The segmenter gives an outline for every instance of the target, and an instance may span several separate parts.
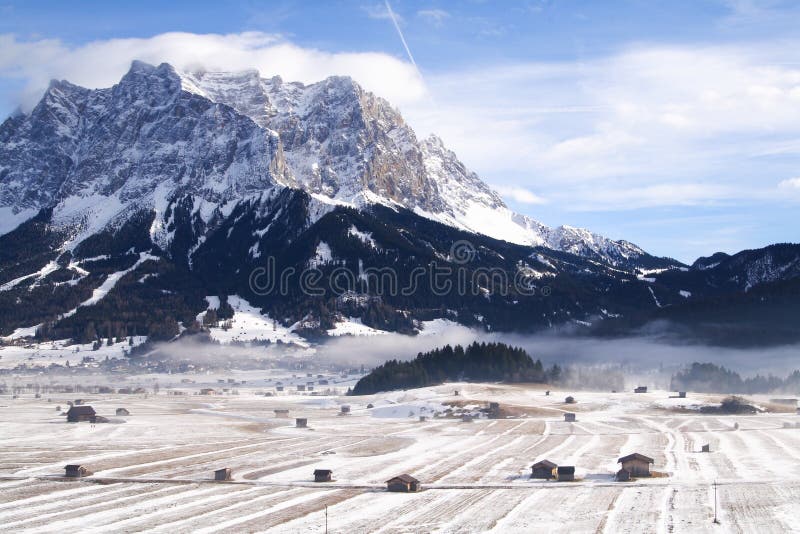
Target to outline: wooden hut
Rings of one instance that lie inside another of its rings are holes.
[[[472,423],[474,418],[473,417],[472,415],[468,414],[463,414],[461,417],[461,421],[467,423]]]
[[[289,410],[287,409],[274,409],[274,411],[275,417],[282,418],[288,418],[289,414]]]
[[[701,452],[706,452],[704,453],[710,452],[710,444],[703,444],[701,448]]]
[[[131,414],[130,413],[127,409],[123,408],[119,408],[117,409],[116,410],[116,415],[119,416],[128,416]]]
[[[654,463],[653,459],[638,453],[634,453],[618,459],[618,463],[622,463],[622,468],[626,470],[634,477],[647,477],[651,476],[650,469],[650,464]]]
[[[564,413],[564,421],[567,422],[576,422],[576,415],[575,413],[571,413],[567,412],[569,413]]]
[[[232,472],[231,468],[222,468],[214,471],[214,481],[230,481]]]
[[[65,466],[65,476],[71,478],[77,478],[89,476],[93,474],[89,469],[82,465],[75,464],[71,464]]]
[[[297,384],[296,389],[298,392],[302,392],[306,391],[306,386],[304,385],[298,385]]]
[[[678,394],[678,398],[686,398],[686,391],[679,391]]]
[[[634,393],[647,393],[647,386],[639,386],[635,388]]]
[[[387,491],[394,492],[415,492],[419,491],[420,483],[417,479],[407,474],[402,474],[386,481],[387,487]]]
[[[351,410],[351,407],[348,405],[342,405],[340,408],[340,414],[343,415],[349,415]]]
[[[314,473],[314,482],[332,482],[332,470],[326,469],[315,469],[313,475]]]
[[[534,463],[531,467],[532,472],[529,478],[540,479],[550,479],[555,478],[555,471],[558,466],[554,463],[547,460],[541,460],[541,461]]]
[[[67,422],[91,422],[96,416],[96,412],[91,406],[85,405],[81,405],[77,406],[73,405],[67,412]]]
[[[575,470],[575,466],[559,466],[556,468],[557,478],[558,481],[574,481]]]
[[[307,418],[296,418],[296,428],[307,428]]]
[[[622,468],[617,472],[615,477],[617,481],[623,482],[626,481],[630,481],[631,477],[631,475],[629,471],[623,468]]]

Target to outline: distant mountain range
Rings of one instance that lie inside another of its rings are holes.
[[[38,329],[38,337],[83,339],[144,335],[159,340],[197,331],[211,295],[239,295],[280,324],[315,340],[342,321],[358,321],[372,328],[414,334],[425,320],[443,318],[490,330],[528,332],[568,325],[581,332],[610,336],[639,330],[656,320],[678,325],[680,334],[721,343],[784,342],[800,338],[796,321],[774,318],[762,325],[773,309],[796,313],[799,245],[777,245],[732,256],[718,254],[686,266],[673,259],[655,257],[633,244],[567,226],[552,228],[512,211],[436,137],[421,140],[387,102],[363,90],[350,78],[334,77],[309,86],[247,73],[177,72],[172,66],[136,63],[113,88],[93,90],[54,80],[32,112],[12,115],[0,127],[0,335],[24,336]],[[287,275],[311,269],[316,280],[313,289]],[[450,270],[439,281],[451,281],[453,290],[441,291],[431,278],[438,269]],[[266,291],[261,281],[283,275],[292,283]],[[725,334],[758,324],[760,329],[743,340]]]

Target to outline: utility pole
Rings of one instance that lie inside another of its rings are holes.
[[[325,534],[328,534],[328,508],[326,505],[325,510]]]
[[[714,490],[714,520],[712,521],[716,524],[720,524],[719,523],[717,512],[717,484],[716,479],[713,484]]]

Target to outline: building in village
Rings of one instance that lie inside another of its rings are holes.
[[[296,418],[296,427],[299,428],[307,428],[307,418]]]
[[[222,468],[214,471],[214,481],[230,481],[232,472],[231,468]]]
[[[131,414],[130,413],[127,409],[123,408],[117,408],[116,411],[116,415],[119,416],[128,416]]]
[[[531,467],[532,472],[531,473],[530,478],[537,479],[551,479],[555,478],[555,471],[558,465],[545,459],[534,463]]]
[[[394,492],[417,492],[420,488],[420,482],[415,478],[407,474],[402,474],[386,481],[387,487],[387,491]]]
[[[622,464],[622,468],[626,470],[634,477],[647,477],[651,476],[650,465],[654,463],[654,459],[651,458],[638,453],[634,453],[618,459],[618,463]]]
[[[629,481],[631,478],[630,472],[626,469],[622,468],[617,472],[615,477],[617,481],[623,482],[625,481]]]
[[[76,406],[74,405],[67,411],[67,422],[92,422],[96,415],[95,409],[88,405],[80,405]]]
[[[326,469],[315,469],[313,475],[314,473],[314,482],[332,482],[332,470]]]
[[[566,412],[568,413],[564,413],[564,421],[567,422],[576,422],[576,414],[574,413]]]
[[[71,478],[77,478],[89,476],[93,474],[89,469],[82,465],[75,464],[65,465],[65,476]]]
[[[639,386],[635,388],[634,392],[637,393],[647,393],[647,386]]]
[[[575,466],[559,466],[556,468],[557,478],[558,481],[574,481],[575,471]]]

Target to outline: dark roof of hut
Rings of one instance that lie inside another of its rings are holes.
[[[626,456],[622,457],[618,459],[618,463],[622,463],[634,460],[638,460],[643,461],[650,463],[654,463],[654,459],[651,458],[638,453],[633,453]]]

